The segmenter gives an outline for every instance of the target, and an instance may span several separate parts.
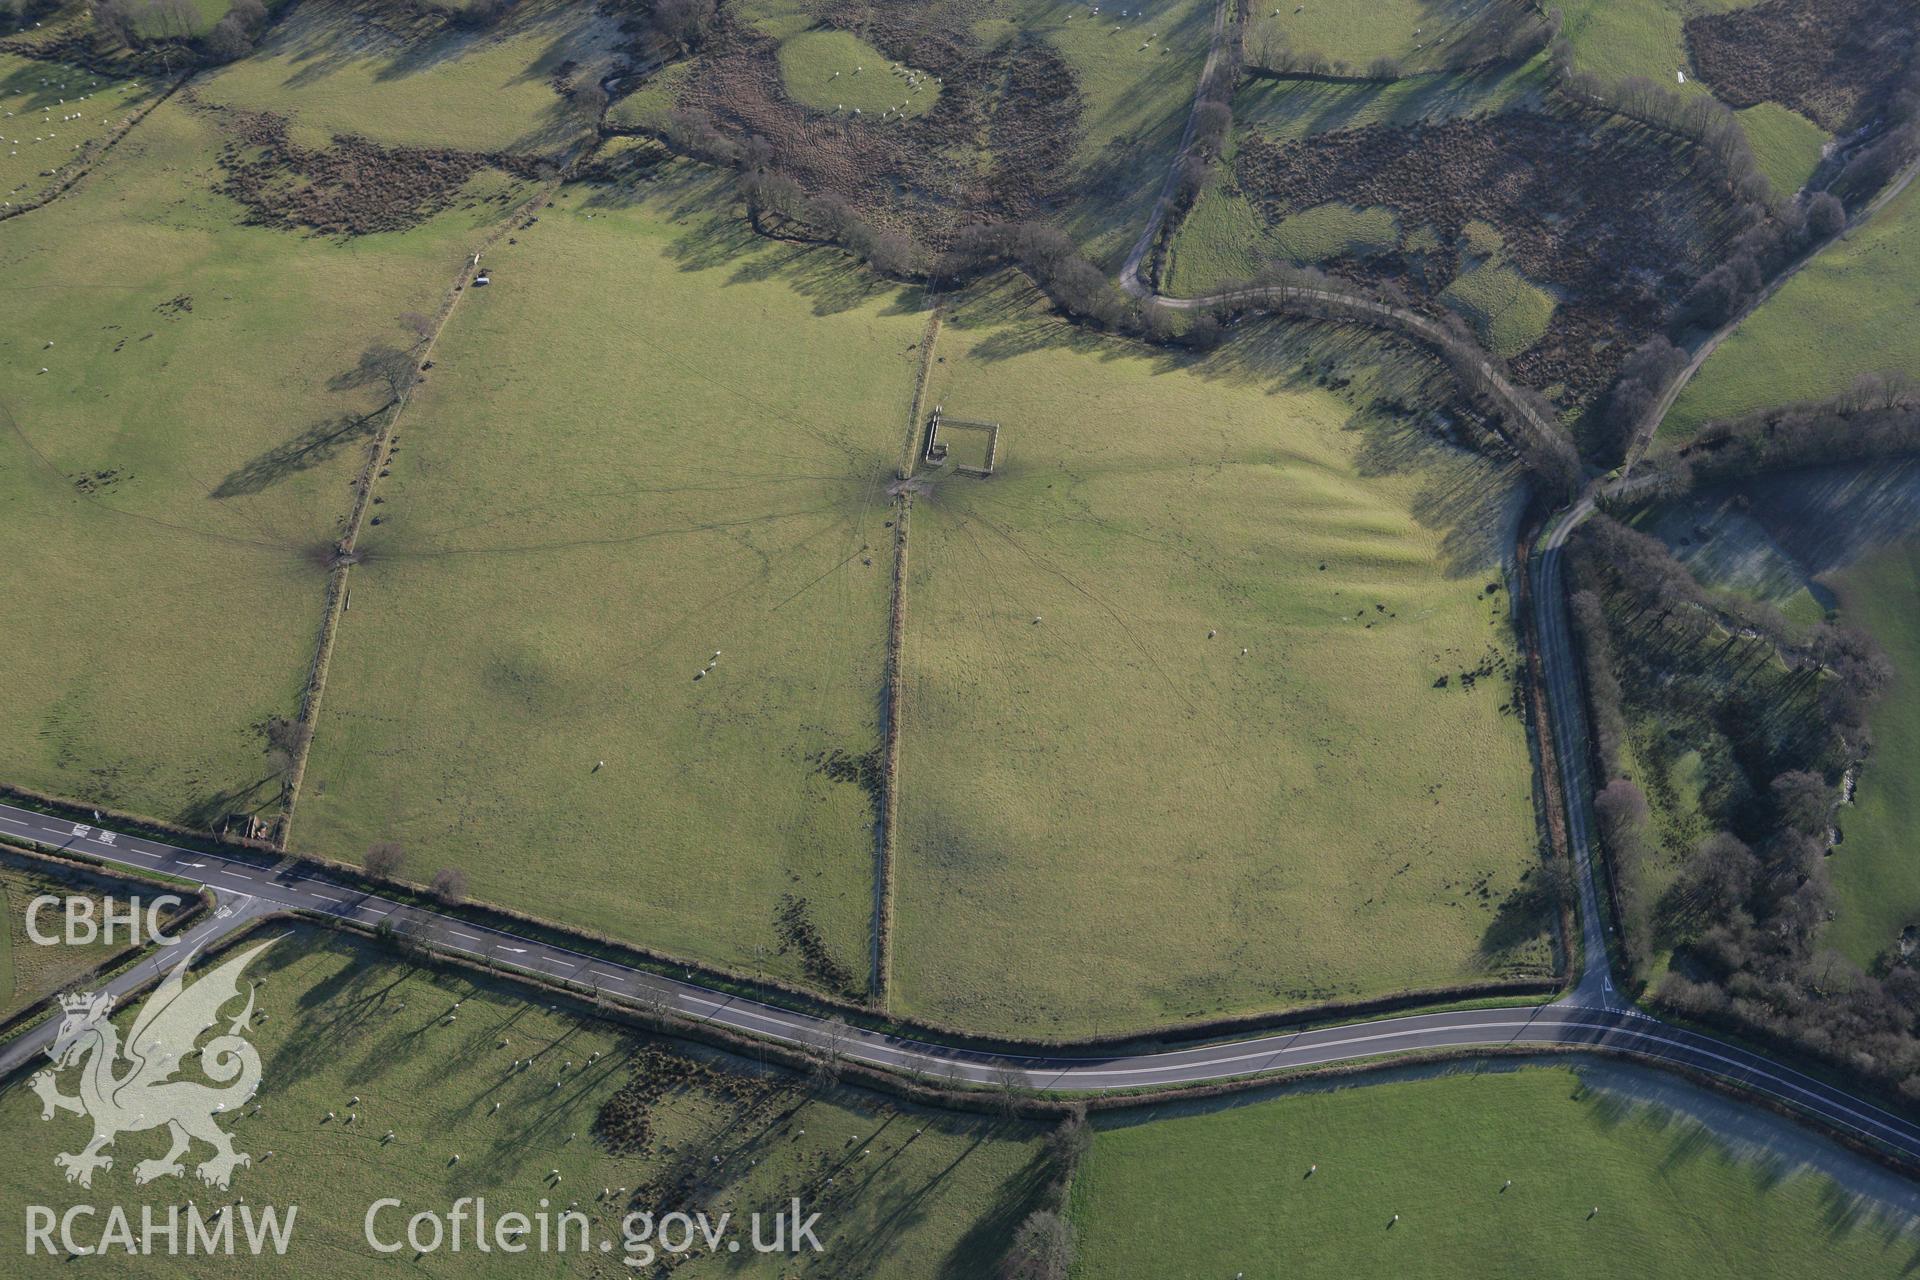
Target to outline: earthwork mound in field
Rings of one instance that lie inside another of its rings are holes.
[[[1018,32],[988,43],[975,35],[974,24],[994,8],[978,0],[876,4],[848,0],[825,8],[824,27],[854,33],[881,52],[888,61],[845,73],[890,82],[899,104],[916,97],[907,73],[931,78],[939,98],[920,114],[894,115],[832,103],[810,106],[791,97],[780,60],[781,41],[744,21],[729,18],[681,86],[677,105],[704,110],[732,137],[758,139],[773,149],[774,163],[812,193],[838,195],[872,223],[940,244],[964,221],[1023,219],[1061,205],[1072,187],[1073,159],[1082,128],[1083,101],[1072,69],[1056,50],[1037,36]]]
[[[1371,126],[1282,141],[1249,134],[1235,158],[1235,179],[1270,223],[1337,200],[1359,208],[1385,207],[1398,216],[1408,247],[1333,264],[1350,274],[1400,281],[1418,297],[1431,300],[1488,260],[1485,239],[1496,240],[1499,262],[1555,294],[1558,302],[1542,337],[1514,358],[1515,371],[1534,387],[1558,387],[1569,400],[1581,401],[1604,387],[1627,352],[1661,326],[1670,307],[1709,263],[1715,231],[1729,209],[1723,196],[1692,175],[1686,156],[1635,131],[1530,110],[1403,127]]]
[[[1694,64],[1719,97],[1740,108],[1770,100],[1798,111],[1835,133],[1862,122],[1872,104],[1896,79],[1915,51],[1917,12],[1911,0],[1766,0],[1752,7],[1699,16],[1688,21],[1684,31]]]
[[[536,162],[526,157],[496,156],[446,149],[386,148],[360,137],[335,137],[327,148],[302,147],[290,138],[288,120],[280,115],[201,103],[198,108],[218,115],[228,138],[219,155],[227,176],[220,190],[248,207],[252,224],[351,236],[410,229],[451,206],[474,173],[492,167],[520,177],[534,177]]]

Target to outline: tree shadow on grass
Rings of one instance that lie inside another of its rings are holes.
[[[209,493],[209,497],[217,500],[256,495],[300,473],[326,463],[356,441],[370,439],[375,433],[383,408],[364,415],[345,415],[312,424],[296,436],[260,454],[229,474]]]
[[[280,791],[279,784],[284,775],[277,769],[251,783],[237,785],[197,797],[174,815],[174,821],[184,826],[199,830],[212,830],[231,813],[259,813],[279,799]]]
[[[1522,882],[1501,901],[1479,944],[1480,956],[1486,960],[1497,959],[1519,947],[1548,935],[1553,917],[1553,899],[1542,877],[1531,869]]]

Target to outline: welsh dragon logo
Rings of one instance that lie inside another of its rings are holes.
[[[231,1136],[216,1125],[216,1117],[254,1097],[262,1073],[259,1052],[241,1033],[249,1029],[255,998],[249,987],[245,1008],[199,1051],[201,1071],[224,1088],[172,1078],[194,1053],[198,1038],[219,1021],[219,1011],[240,995],[240,975],[250,961],[273,942],[269,940],[246,950],[188,986],[184,978],[192,957],[176,963],[133,1020],[124,1049],[110,1017],[114,998],[109,994],[81,993],[60,998],[64,1019],[47,1051],[56,1065],[35,1075],[30,1083],[43,1103],[43,1121],[63,1110],[88,1116],[94,1121],[94,1136],[81,1151],[54,1156],[69,1181],[90,1188],[95,1170],[112,1168],[112,1157],[102,1153],[121,1134],[167,1126],[172,1145],[164,1157],[139,1161],[133,1173],[138,1184],[185,1173],[180,1160],[195,1139],[213,1147],[213,1154],[195,1168],[200,1179],[211,1187],[227,1189],[234,1169],[252,1163],[249,1155],[234,1148]],[[78,1064],[81,1070],[77,1098],[58,1092],[57,1074]]]

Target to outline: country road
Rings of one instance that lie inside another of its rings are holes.
[[[1773,1099],[1836,1130],[1920,1164],[1920,1126],[1834,1086],[1710,1036],[1666,1025],[1613,999],[1605,982],[1605,959],[1589,952],[1582,982],[1562,1001],[1546,1005],[1420,1013],[1133,1053],[1091,1054],[1000,1052],[952,1046],[833,1021],[632,968],[603,958],[409,906],[347,886],[294,863],[278,869],[141,838],[0,804],[0,835],[202,884],[226,901],[244,903],[247,915],[294,909],[370,927],[405,916],[430,923],[435,947],[505,964],[548,978],[593,985],[611,997],[637,1000],[688,1019],[945,1083],[1084,1093],[1148,1090],[1250,1077],[1411,1052],[1503,1048],[1613,1052],[1714,1077],[1742,1090]],[[0,1049],[0,1070],[15,1071],[29,1064],[54,1029],[45,1023]],[[151,959],[150,976],[189,949],[177,946]]]

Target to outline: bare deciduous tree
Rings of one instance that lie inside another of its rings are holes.
[[[458,903],[465,899],[467,891],[467,878],[463,870],[451,867],[444,867],[434,873],[431,883],[431,891],[438,900],[449,905]]]
[[[382,878],[392,878],[398,875],[405,861],[404,847],[396,841],[384,840],[370,845],[363,860],[364,869],[371,875]]]

